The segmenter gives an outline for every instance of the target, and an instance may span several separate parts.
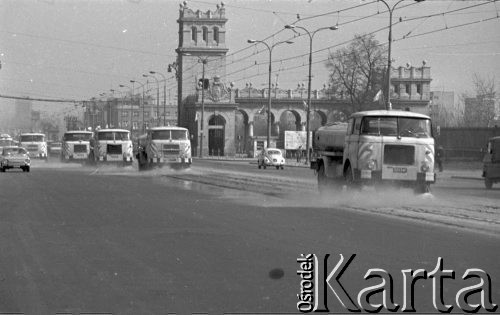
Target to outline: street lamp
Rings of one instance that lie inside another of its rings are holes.
[[[166,78],[162,73],[153,71],[149,71],[150,74],[157,74],[161,75],[164,81],[164,88],[163,92],[164,96],[163,103],[163,124],[165,127],[166,123],[165,117],[166,109]]]
[[[301,26],[291,25],[285,25],[285,29],[292,29],[298,28],[303,30],[308,34],[310,41],[309,48],[309,52],[308,87],[308,102],[306,112],[306,164],[308,164],[310,160],[310,142],[309,138],[310,126],[310,119],[311,97],[311,92],[312,70],[312,52],[313,38],[316,33],[322,30],[338,30],[338,26],[333,26],[320,28],[311,33],[309,30]]]
[[[142,89],[142,97],[141,101],[142,109],[142,129],[144,133],[145,131],[145,124],[144,115],[145,111],[144,100],[144,93],[145,95],[144,88],[144,84],[140,82],[134,80],[130,80],[131,83],[137,83],[141,85]]]
[[[157,83],[157,115],[157,121],[156,126],[160,125],[159,124],[159,83],[158,79],[154,76],[146,74],[143,74],[143,77],[151,77],[155,79]]]
[[[132,87],[126,85],[120,84],[119,87],[124,87],[128,88],[131,92],[131,96],[130,117],[130,131],[132,134],[132,119],[133,113],[132,98],[134,93],[134,89],[133,85]],[[125,104],[124,103],[125,98],[122,98],[122,109],[123,109]]]
[[[391,110],[392,106],[390,102],[390,79],[392,62],[391,58],[392,38],[392,24],[393,12],[397,5],[406,0],[400,0],[394,4],[392,8],[389,5],[385,0],[379,0],[384,3],[387,8],[389,12],[389,25],[388,48],[388,63],[386,77],[387,77],[386,96],[386,110]],[[422,2],[426,0],[424,0],[413,0],[416,2]]]
[[[198,58],[198,62],[203,64],[202,65],[202,81],[201,86],[202,92],[201,113],[200,139],[199,148],[200,146],[199,153],[199,157],[202,158],[203,156],[203,146],[204,124],[204,111],[205,113],[204,104],[205,106],[204,101],[205,79],[205,65],[206,65],[208,61],[208,57],[203,58],[199,56],[195,56]],[[192,54],[190,53],[186,53],[183,55],[188,56],[192,56]]]
[[[279,45],[284,43],[288,44],[292,44],[294,42],[292,41],[281,41],[276,43],[271,46],[269,46],[266,42],[259,40],[250,39],[246,41],[249,43],[261,43],[265,45],[269,51],[269,66],[268,89],[268,105],[267,112],[268,116],[267,141],[267,148],[270,148],[271,126],[271,83],[272,63],[272,52],[273,48]]]
[[[180,87],[179,81],[180,77],[178,72],[178,68],[179,68],[178,64],[175,60],[174,62],[168,65],[167,70],[170,74],[173,71],[175,71],[175,77],[177,81],[177,97],[178,97],[177,104],[177,125],[180,126],[181,126],[181,115],[180,100],[178,95],[182,94],[179,91],[179,85]]]

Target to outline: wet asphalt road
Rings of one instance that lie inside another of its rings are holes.
[[[460,288],[476,283],[459,279],[466,269],[474,267],[486,270],[491,276],[494,302],[500,303],[499,236],[397,218],[355,212],[336,207],[310,207],[281,202],[273,196],[200,185],[158,176],[140,175],[134,172],[116,171],[96,173],[90,168],[46,168],[42,166],[29,173],[9,172],[0,175],[0,253],[0,312],[22,312],[28,314],[41,314],[97,312],[119,314],[166,314],[266,312],[295,313],[300,280],[296,273],[298,266],[296,260],[300,253],[332,254],[332,265],[336,264],[339,254],[358,254],[341,280],[354,298],[361,289],[381,281],[362,279],[368,268],[384,268],[393,275],[395,301],[402,305],[402,268],[434,270],[438,256],[443,258],[445,268],[456,270],[456,280],[445,279],[445,303],[455,305],[455,294]],[[418,282],[415,303],[418,312],[437,312],[432,305],[432,281]],[[345,311],[330,293],[329,306],[332,313]],[[282,274],[269,271],[283,269]]]

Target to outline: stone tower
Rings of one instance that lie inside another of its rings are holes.
[[[228,51],[225,41],[225,25],[227,21],[225,17],[225,8],[223,3],[217,5],[215,11],[209,10],[205,12],[189,8],[185,0],[180,6],[178,23],[179,27],[179,45],[177,49],[178,99],[179,126],[187,126],[186,120],[192,120],[192,117],[186,117],[185,105],[189,100],[190,97],[195,97],[197,89],[202,79],[203,60],[206,60],[205,69],[205,82],[204,87],[210,85],[216,76],[224,78],[226,74],[226,55]]]

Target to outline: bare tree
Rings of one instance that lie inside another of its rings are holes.
[[[471,96],[470,93],[463,93],[460,99],[464,106],[464,125],[468,127],[487,127],[492,126],[496,116],[495,105],[497,103],[495,78],[491,77],[485,78],[475,73],[472,78],[472,84],[473,82],[475,96]]]
[[[352,106],[352,111],[357,111],[369,108],[378,107],[384,107],[373,103],[373,98],[379,90],[383,88],[383,84],[386,64],[386,52],[375,38],[373,34],[368,35],[356,35],[351,44],[330,54],[327,65],[331,72],[330,79],[333,91],[339,96],[349,99]]]

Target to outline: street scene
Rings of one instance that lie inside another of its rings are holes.
[[[154,1],[6,0],[0,2],[0,314],[299,314],[404,313],[427,314],[500,313],[500,100],[498,96],[500,3],[495,0],[377,0],[369,1],[331,0]]]

